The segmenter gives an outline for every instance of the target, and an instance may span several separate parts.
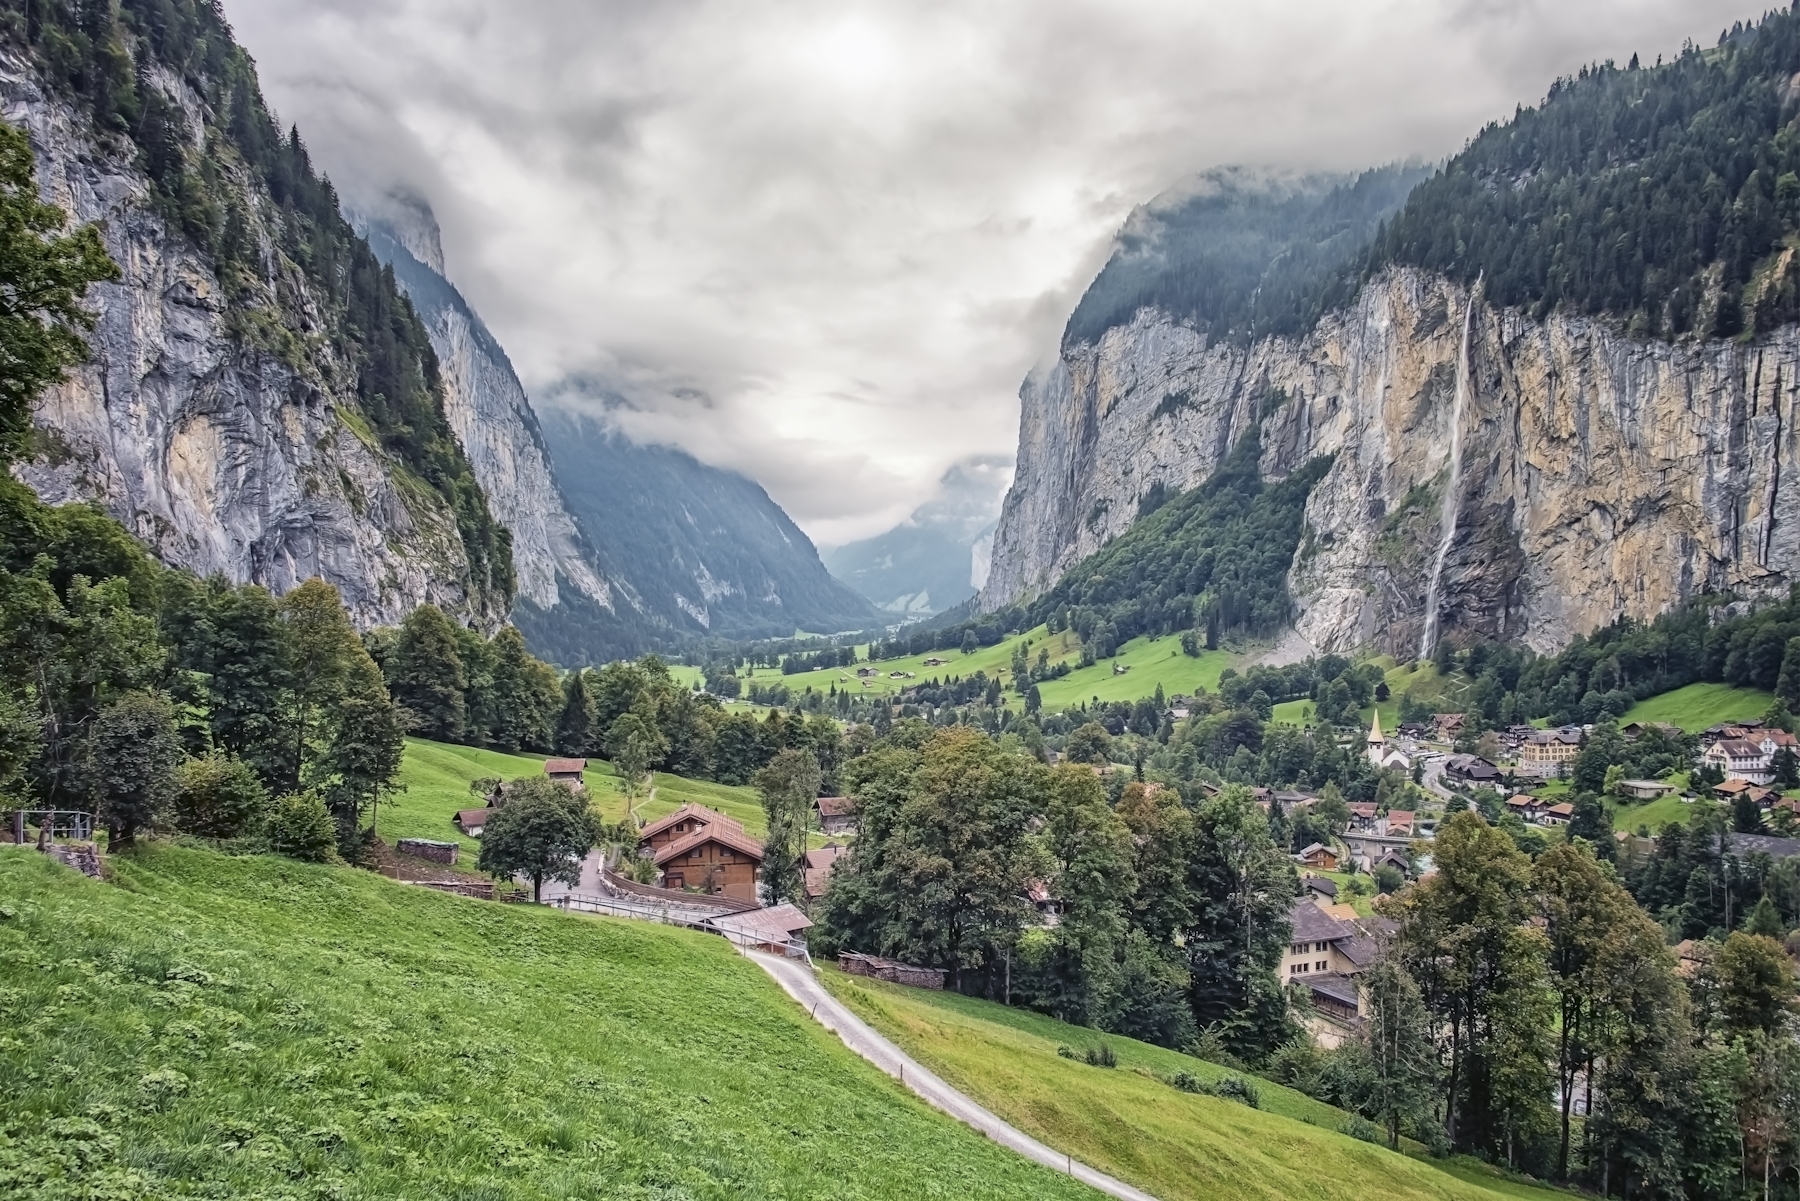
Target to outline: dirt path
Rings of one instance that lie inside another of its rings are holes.
[[[839,1036],[849,1048],[901,1082],[929,1104],[967,1124],[995,1142],[1123,1201],[1157,1201],[1154,1197],[1056,1151],[1007,1124],[919,1064],[830,995],[805,964],[761,953],[746,952],[822,1025]]]

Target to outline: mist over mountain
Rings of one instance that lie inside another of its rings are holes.
[[[971,598],[985,584],[1000,498],[1011,477],[1011,461],[996,457],[980,457],[956,464],[941,478],[935,498],[918,508],[905,522],[880,535],[820,552],[826,568],[886,613],[913,617],[938,614]]]

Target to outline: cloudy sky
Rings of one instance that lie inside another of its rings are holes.
[[[1252,0],[1122,3],[1117,0],[788,0],[224,0],[282,119],[297,122],[319,161],[352,199],[410,190],[437,210],[450,274],[492,327],[535,395],[574,375],[603,380],[633,403],[628,429],[754,476],[822,544],[881,532],[928,499],[948,467],[970,457],[1012,454],[1021,376],[1053,349],[1062,323],[1129,209],[1193,171],[1227,163],[1337,169],[1452,152],[1479,126],[1541,96],[1552,79],[1594,59],[1675,53],[1687,37],[1708,45],[1750,6],[1713,0]]]

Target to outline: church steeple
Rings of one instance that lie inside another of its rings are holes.
[[[1385,739],[1381,730],[1378,708],[1374,713],[1370,730],[1365,741],[1371,746],[1385,745]]]

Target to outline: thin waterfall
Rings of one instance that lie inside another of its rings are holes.
[[[1419,652],[1419,659],[1429,658],[1434,651],[1439,628],[1439,595],[1442,572],[1456,534],[1456,523],[1460,506],[1461,434],[1464,412],[1470,393],[1470,344],[1475,296],[1481,282],[1478,278],[1467,302],[1458,363],[1450,432],[1449,476],[1443,498],[1440,516],[1441,537],[1429,579],[1425,603],[1425,621]]]

